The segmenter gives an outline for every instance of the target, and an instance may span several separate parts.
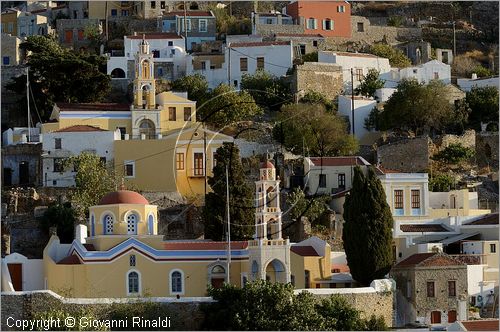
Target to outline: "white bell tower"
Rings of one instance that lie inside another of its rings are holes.
[[[272,282],[290,282],[290,246],[289,239],[282,239],[282,225],[281,218],[279,180],[276,176],[276,170],[274,166],[269,160],[261,164],[259,179],[256,183],[256,196],[255,229],[254,240],[249,241],[249,268],[251,280],[262,279],[268,280]]]

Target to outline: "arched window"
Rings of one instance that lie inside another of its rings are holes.
[[[184,286],[183,275],[182,271],[178,270],[175,270],[171,272],[170,277],[170,293],[173,294],[183,294],[184,292]]]
[[[149,215],[148,220],[148,231],[149,235],[153,235],[154,233],[154,219],[153,215]]]
[[[149,61],[143,61],[142,66],[142,78],[145,79],[149,79],[150,77],[150,66]]]
[[[155,126],[153,122],[151,120],[145,119],[146,120],[142,120],[139,125],[139,131],[140,135],[145,134],[146,138],[149,139],[153,139],[155,135]]]
[[[139,274],[137,272],[133,271],[128,273],[127,280],[127,295],[132,295],[139,294],[140,284]]]
[[[106,235],[111,234],[113,234],[113,225],[114,219],[113,221],[113,216],[109,214],[108,214],[104,216],[103,221],[103,225],[104,231],[102,232]]]
[[[90,232],[92,238],[93,237],[95,236],[95,222],[94,215],[92,215],[91,218],[91,228]]]
[[[132,213],[130,213],[127,217],[127,234],[134,235],[138,234],[137,233],[137,226],[138,218],[136,214]]]
[[[225,270],[223,266],[219,265],[217,265],[213,267],[211,272],[213,273],[211,274],[225,274]]]
[[[116,68],[111,71],[111,77],[114,78],[125,78],[125,71],[123,69],[119,68]]]

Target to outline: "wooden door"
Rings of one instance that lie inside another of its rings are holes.
[[[19,184],[22,185],[26,185],[30,183],[29,168],[29,164],[27,161],[23,161],[19,163]]]
[[[448,323],[452,323],[456,321],[457,319],[457,314],[455,310],[452,310],[448,312]]]
[[[211,281],[212,287],[215,288],[222,288],[223,284],[225,280],[224,278],[212,278]]]
[[[22,291],[22,264],[18,263],[9,263],[8,265],[8,269],[10,274],[12,283],[15,291]]]
[[[65,43],[72,43],[73,41],[73,30],[66,30],[65,33]]]
[[[437,324],[441,323],[441,312],[439,311],[432,311],[431,314],[431,324]]]

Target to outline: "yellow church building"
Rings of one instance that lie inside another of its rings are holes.
[[[98,205],[90,207],[88,224],[77,226],[75,240],[70,244],[62,244],[56,235],[52,236],[43,253],[43,259],[38,269],[21,255],[13,254],[3,260],[2,290],[34,290],[37,284],[39,289],[49,289],[64,296],[90,298],[113,298],[147,296],[160,297],[197,297],[206,296],[208,286],[220,287],[225,281],[240,287],[248,281],[264,279],[274,282],[291,282],[297,288],[316,288],[328,286],[326,282],[330,277],[330,247],[326,242],[314,237],[294,245],[282,237],[281,213],[279,201],[279,182],[273,163],[267,162],[260,167],[260,179],[256,183],[255,234],[253,239],[246,241],[232,241],[229,252],[227,242],[217,242],[208,240],[166,241],[158,233],[158,215],[157,206],[151,204],[139,193],[123,189],[109,193],[102,198]],[[22,265],[18,270],[26,272],[13,273],[15,264]],[[33,278],[44,279],[33,282]]]
[[[143,191],[154,192],[179,192],[182,196],[190,197],[204,195],[206,188],[206,177],[212,175],[215,151],[225,142],[233,142],[232,137],[206,129],[196,118],[196,102],[187,99],[187,93],[170,91],[156,94],[153,56],[148,42],[144,38],[139,45],[139,50],[135,57],[135,77],[133,83],[134,100],[132,105],[111,103],[74,104],[68,103],[58,103],[54,106],[50,122],[42,125],[41,135],[77,125],[87,125],[106,130],[119,131],[122,139],[114,141],[114,167],[117,174],[124,177],[126,184]]]

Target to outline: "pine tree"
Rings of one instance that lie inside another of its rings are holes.
[[[214,240],[221,240],[225,239],[225,228],[227,223],[226,190],[226,165],[229,166],[228,172],[229,182],[231,233],[231,240],[239,240],[251,238],[254,231],[254,214],[255,210],[253,198],[253,192],[250,186],[245,181],[244,173],[239,154],[239,149],[232,143],[224,143],[222,147],[218,148],[216,152],[216,165],[213,171],[213,176],[208,178],[208,183],[213,191],[207,194],[205,198],[205,205],[203,209],[203,214],[205,229],[205,237]]]
[[[365,177],[360,168],[356,166],[352,189],[344,204],[344,213],[343,242],[352,278],[364,285],[369,285],[373,280],[382,278],[390,271],[392,264],[392,233],[393,221],[391,212],[386,200],[385,192],[373,169],[369,169],[367,178]]]

